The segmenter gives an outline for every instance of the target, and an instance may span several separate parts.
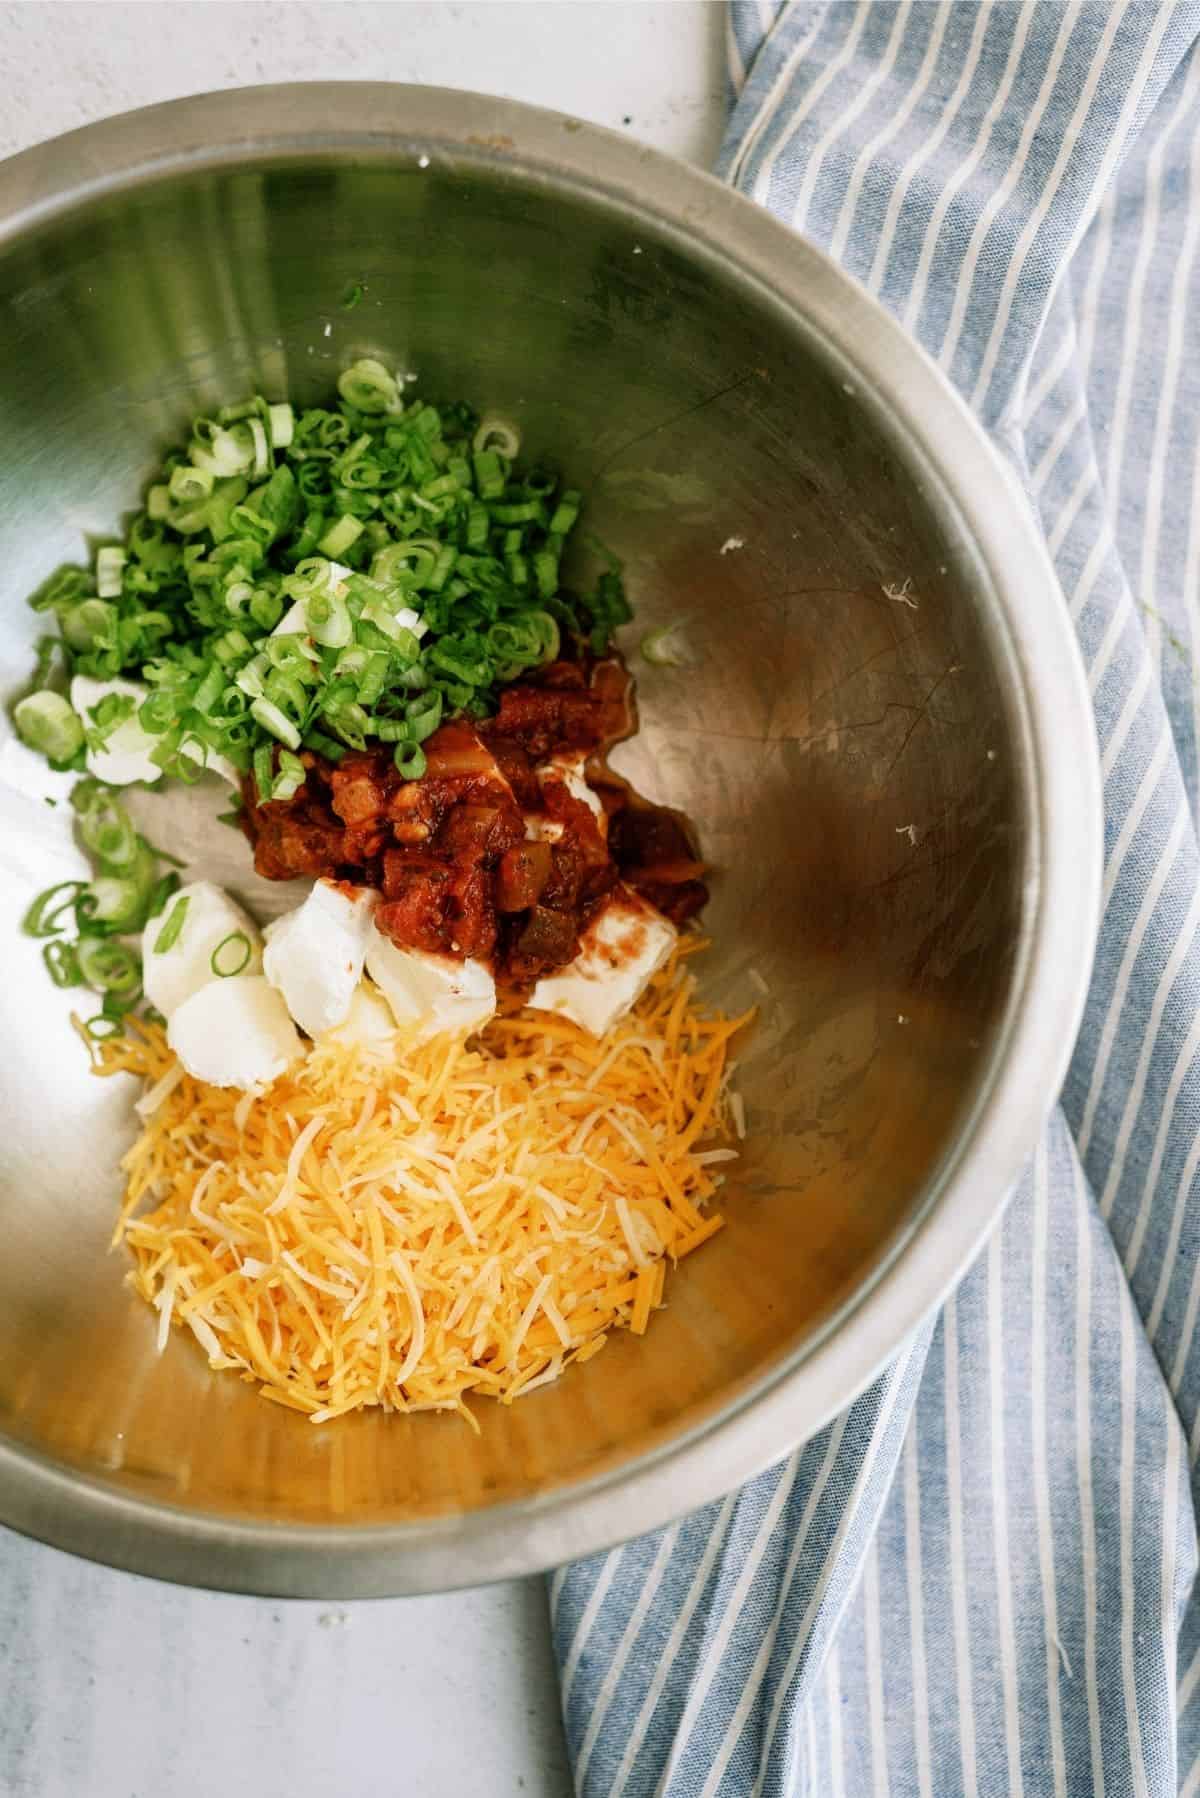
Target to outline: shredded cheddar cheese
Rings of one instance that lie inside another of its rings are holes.
[[[735,1123],[727,1081],[727,1045],[745,1021],[702,1011],[677,955],[630,1013],[599,1043],[564,1018],[528,1011],[498,1016],[476,1040],[434,1039],[383,1065],[348,1047],[320,1046],[254,1096],[206,1085],[181,1072],[157,1027],[138,1024],[95,1048],[96,1071],[143,1078],[142,1134],[122,1162],[129,1182],[114,1236],[132,1251],[134,1289],[157,1310],[160,1347],[173,1324],[190,1329],[215,1368],[235,1368],[267,1397],[323,1422],[362,1407],[461,1410],[470,1393],[510,1402],[598,1352],[614,1328],[643,1333],[663,1297],[667,1267],[714,1235],[724,1220],[709,1207],[723,1178],[719,1165]]]

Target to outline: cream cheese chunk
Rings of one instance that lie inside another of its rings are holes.
[[[228,938],[242,932],[250,948],[249,958],[237,974],[256,975],[262,970],[261,937],[257,927],[247,913],[219,887],[205,880],[182,887],[169,899],[162,913],[147,923],[142,935],[143,985],[147,1000],[168,1018],[199,989],[215,980],[223,985],[228,983],[213,969],[212,956]],[[184,908],[182,924],[170,948],[160,951],[156,946],[182,901]],[[218,964],[237,967],[240,957],[235,943],[225,951]]]
[[[303,1044],[278,993],[261,974],[247,974],[208,981],[181,1004],[168,1019],[167,1041],[186,1071],[209,1084],[247,1088],[265,1084],[279,1075],[302,1052]]]
[[[293,1019],[309,1035],[315,1038],[345,1021],[362,975],[367,943],[379,894],[368,888],[350,888],[320,878],[301,905],[266,927],[263,970],[270,983],[280,992]]]
[[[420,1042],[444,1033],[468,1034],[484,1025],[496,1010],[495,984],[490,970],[480,962],[398,948],[372,925],[366,956],[366,969],[387,1001],[398,1026]]]
[[[531,1007],[561,1014],[599,1038],[631,1010],[653,976],[668,960],[678,935],[673,924],[631,889],[622,885],[588,924],[575,959],[560,971],[539,979],[529,999]]]

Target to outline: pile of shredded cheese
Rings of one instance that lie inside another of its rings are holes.
[[[614,1327],[641,1333],[662,1300],[667,1267],[713,1235],[724,1221],[711,1207],[742,1111],[728,1087],[730,1039],[746,1021],[704,1012],[677,955],[630,1014],[599,1042],[561,1017],[525,1011],[497,1018],[472,1043],[436,1038],[383,1065],[352,1049],[321,1046],[257,1094],[208,1086],[183,1073],[157,1028],[138,1024],[95,1049],[97,1072],[139,1074],[148,1085],[138,1107],[145,1129],[122,1163],[129,1183],[114,1237],[134,1254],[133,1286],[159,1313],[159,1347],[173,1323],[191,1329],[215,1368],[235,1368],[270,1398],[323,1422],[362,1407],[460,1409],[471,1392],[510,1401],[555,1379],[569,1362],[594,1356]]]

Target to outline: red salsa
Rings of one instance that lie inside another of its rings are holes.
[[[425,742],[426,770],[419,780],[405,780],[386,746],[348,753],[335,765],[306,750],[304,783],[291,799],[259,804],[252,778],[244,783],[244,821],[258,872],[267,878],[326,877],[374,887],[383,895],[375,917],[378,928],[401,948],[491,960],[500,983],[523,987],[573,959],[588,921],[618,881],[626,882],[678,925],[699,911],[709,896],[690,831],[679,815],[644,801],[602,766],[603,753],[632,730],[629,678],[620,662],[608,659],[587,670],[564,661],[502,691],[497,715],[479,724],[453,719]],[[562,769],[581,767],[587,757],[603,818],[571,790]]]

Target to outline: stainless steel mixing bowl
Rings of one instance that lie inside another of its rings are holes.
[[[1092,728],[1063,602],[1021,498],[940,375],[852,282],[766,215],[698,173],[574,120],[465,94],[381,85],[328,85],[216,94],[114,119],[30,151],[0,167],[0,524],[4,690],[24,677],[35,627],[25,593],[128,507],[161,448],[192,414],[255,388],[315,401],[351,354],[378,351],[416,374],[424,392],[499,408],[591,495],[590,530],[623,558],[641,629],[683,618],[695,666],[639,669],[643,725],[622,764],[649,794],[691,812],[716,870],[705,987],[714,1000],[762,1008],[739,1072],[750,1120],[743,1169],[728,1185],[728,1230],[680,1269],[654,1325],[512,1409],[480,1405],[478,1437],[454,1418],[366,1416],[319,1429],[207,1369],[194,1344],[176,1337],[156,1359],[152,1316],[124,1290],[122,1256],[106,1254],[132,1095],[90,1079],[33,947],[13,934],[40,868],[48,810],[8,795],[4,812],[0,1314],[0,1519],[61,1546],[149,1574],[246,1591],[343,1596],[429,1589],[541,1568],[644,1530],[723,1492],[783,1454],[845,1404],[951,1285],[995,1218],[1058,1088],[1088,977],[1098,887],[1099,809]]]

